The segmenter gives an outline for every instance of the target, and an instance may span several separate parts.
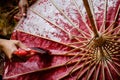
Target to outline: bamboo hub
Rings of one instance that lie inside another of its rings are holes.
[[[106,59],[110,59],[111,58],[110,55],[111,54],[109,50],[106,50],[105,45],[107,45],[106,41],[108,40],[102,35],[98,35],[100,36],[94,38],[92,42],[91,40],[91,44],[94,46],[90,48],[94,51],[93,52],[93,56],[91,56],[95,58],[93,59],[99,60]],[[92,48],[93,48],[94,49],[92,49]]]
[[[104,42],[105,44],[105,38],[104,40],[103,36],[98,36],[100,37],[97,37],[93,40],[94,44],[96,47],[100,47],[103,46]]]

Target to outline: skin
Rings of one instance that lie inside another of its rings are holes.
[[[0,43],[1,41],[0,46],[1,48],[9,59],[13,58],[12,57],[12,54],[18,49],[16,48],[27,49],[27,48],[24,44],[17,40],[10,40],[0,39]]]
[[[12,54],[18,49],[16,48],[26,49],[27,50],[28,49],[24,44],[17,40],[12,40],[0,39],[0,47],[4,52],[8,58],[9,59],[13,58],[12,57]],[[14,16],[14,18],[19,20],[23,17],[26,17],[26,14],[28,6],[28,1],[26,0],[20,0],[18,5],[19,7],[19,16],[18,14]]]
[[[16,20],[20,20],[22,17],[26,17],[27,10],[28,6],[28,0],[20,0],[18,5],[19,9],[19,13],[14,16],[14,17]]]

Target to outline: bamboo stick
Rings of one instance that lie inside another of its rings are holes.
[[[50,0],[54,6],[55,6],[57,10],[61,12],[66,19],[70,22],[72,26],[78,30],[84,37],[88,37],[86,35],[90,36],[91,35],[85,32],[80,29],[79,30],[79,26],[75,25],[69,17],[59,8],[53,0]]]
[[[110,72],[110,70],[106,61],[105,62],[106,67],[108,71],[108,75],[109,74],[111,80],[114,80],[112,76],[112,72]]]
[[[81,12],[76,1],[77,0],[72,0],[74,3],[78,11],[78,12],[81,16],[84,23],[85,23],[86,27],[90,33],[91,34],[92,34],[92,30],[91,29],[88,25],[85,20],[85,18]]]
[[[113,23],[112,22],[110,26],[108,26],[108,28],[105,31],[104,30],[102,34],[107,34],[111,32],[113,32],[112,29],[115,27],[116,22],[119,16],[119,13],[120,13],[120,4],[116,13],[115,18]],[[109,30],[109,31],[108,30]],[[108,31],[108,32],[107,32]]]
[[[77,75],[76,80],[80,80],[81,76],[83,75],[82,71],[85,65],[87,65],[87,62],[86,62],[85,62],[82,67],[79,71]],[[94,59],[90,61],[89,62],[88,60],[89,64],[90,65],[92,66],[96,63],[95,60]],[[86,70],[85,72],[84,70],[84,73],[87,72],[88,68],[89,69],[89,66],[88,67]],[[94,61],[92,64],[90,64],[93,60]]]
[[[58,79],[59,80],[61,80],[70,75],[69,73],[65,75]],[[79,67],[74,69],[74,71],[72,73],[76,72],[78,70],[82,67],[84,66],[82,65]],[[86,64],[86,65],[90,63],[91,61],[88,61]],[[95,60],[91,60],[93,61]]]
[[[104,16],[102,25],[99,31],[101,32],[105,31],[106,25],[107,12],[107,10],[108,0],[105,0],[105,4],[104,11]]]
[[[94,36],[97,37],[99,37],[99,35],[96,27],[98,26],[95,26],[95,24],[92,13],[91,11],[87,0],[83,0],[83,2],[85,6],[89,19],[92,27],[91,26],[93,33],[94,31]]]

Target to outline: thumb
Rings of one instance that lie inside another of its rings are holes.
[[[14,47],[10,49],[5,50],[7,49],[3,49],[3,50],[10,61],[12,57],[12,55],[17,49],[18,48]]]
[[[15,42],[17,43],[15,43],[17,47],[21,48],[22,49],[27,49],[27,45],[26,47],[22,42],[18,41]]]

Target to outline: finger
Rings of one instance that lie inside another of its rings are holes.
[[[3,50],[8,58],[9,59],[10,59],[11,61],[12,55],[17,49],[15,45],[10,49],[5,50],[7,49],[3,49]]]
[[[17,47],[21,48],[22,49],[27,49],[27,45],[26,47],[22,42],[18,41],[15,42],[17,43],[15,43]]]
[[[23,17],[26,17],[27,9],[28,8],[27,4],[26,4],[22,6],[21,11]]]

